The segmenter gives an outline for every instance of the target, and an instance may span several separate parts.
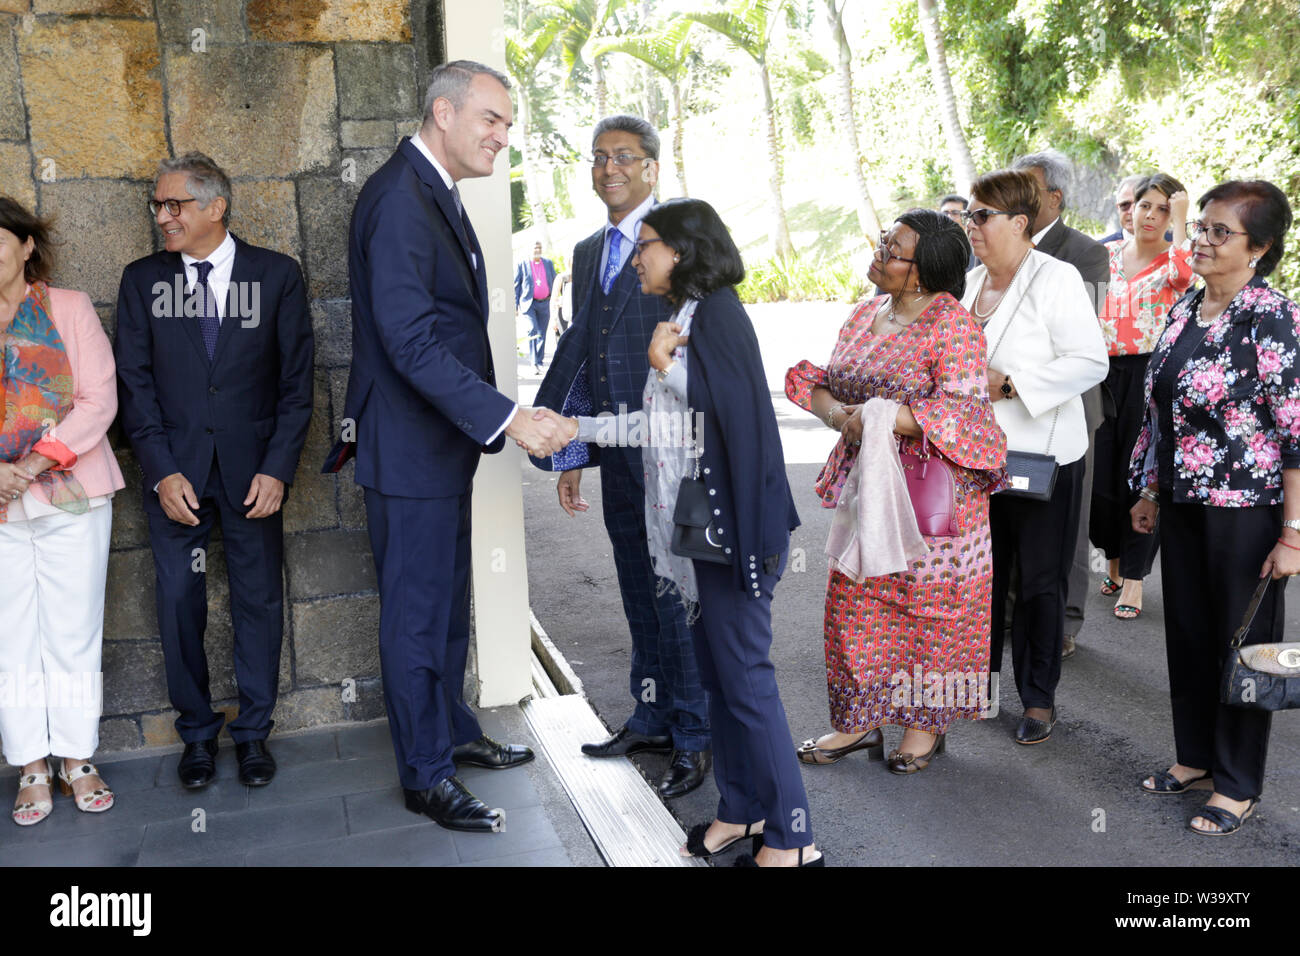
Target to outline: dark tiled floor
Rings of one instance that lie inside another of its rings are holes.
[[[499,772],[467,768],[460,779],[487,803],[507,810],[505,834],[454,834],[404,809],[386,723],[270,739],[279,768],[275,781],[265,788],[246,788],[238,783],[233,748],[228,739],[218,755],[218,781],[200,792],[184,791],[176,780],[177,753],[99,763],[118,800],[113,809],[99,816],[77,812],[70,799],[55,796],[55,811],[41,824],[25,829],[0,821],[0,866],[417,866],[498,865],[567,866],[573,863],[546,812],[532,778],[538,767]],[[0,794],[13,794],[17,768],[0,770]],[[499,721],[489,710],[480,714],[486,732],[501,734]],[[511,729],[504,738],[535,745]]]

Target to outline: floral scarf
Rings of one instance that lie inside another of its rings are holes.
[[[0,349],[3,353],[3,368],[0,372],[0,389],[3,393],[3,418],[0,422],[0,461],[15,462],[22,458],[64,418],[73,407],[73,376],[65,346],[50,317],[49,289],[45,282],[31,284],[27,297],[19,307],[10,326],[0,333]],[[89,506],[84,489],[70,473],[51,469],[41,474],[37,480],[52,506],[73,514],[85,513]],[[0,524],[8,520],[8,501],[0,501]]]

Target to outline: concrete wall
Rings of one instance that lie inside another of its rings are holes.
[[[54,284],[88,292],[111,336],[117,285],[124,265],[157,249],[157,235],[146,205],[157,160],[195,148],[210,154],[235,180],[231,228],[241,238],[297,257],[306,275],[316,337],[315,413],[285,513],[287,602],[276,731],[338,721],[371,719],[383,713],[376,638],[379,607],[360,494],[349,466],[338,477],[317,474],[341,410],[351,354],[346,266],[346,231],[358,189],[391,152],[400,135],[415,130],[427,68],[444,57],[440,0],[0,0],[0,189],[56,220],[63,244]],[[116,497],[105,621],[103,751],[175,742],[154,609],[152,558],[139,494],[140,470],[117,430],[111,435],[129,487]],[[218,534],[208,554],[209,652],[213,695],[231,715],[236,710],[225,568]]]

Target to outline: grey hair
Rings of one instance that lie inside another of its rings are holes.
[[[1066,188],[1070,180],[1072,168],[1070,161],[1063,153],[1054,149],[1049,149],[1017,157],[1010,167],[1014,170],[1041,169],[1048,189],[1061,192],[1062,209],[1066,204]]]
[[[198,151],[190,151],[180,156],[162,160],[159,164],[154,183],[155,187],[162,176],[172,173],[187,173],[186,186],[192,196],[198,200],[198,207],[205,210],[215,198],[222,198],[225,202],[222,224],[228,229],[232,206],[232,190],[229,178],[217,163],[208,156]]]
[[[1142,174],[1135,174],[1124,177],[1120,182],[1117,187],[1115,196],[1117,200],[1123,192],[1125,188],[1131,188],[1135,191],[1138,184],[1148,177]]]
[[[491,76],[508,90],[512,87],[509,78],[503,73],[477,61],[458,60],[438,65],[431,71],[423,103],[422,118],[427,121],[435,101],[440,98],[446,98],[458,111],[464,104],[474,76],[479,74]]]
[[[627,132],[639,137],[641,149],[649,159],[659,160],[660,140],[657,130],[646,119],[628,114],[619,114],[602,118],[596,125],[592,139],[593,149],[600,136],[608,132],[615,131]]]

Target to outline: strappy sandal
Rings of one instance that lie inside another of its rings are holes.
[[[1142,608],[1133,605],[1125,604],[1117,604],[1114,608],[1113,613],[1116,618],[1120,620],[1136,620],[1142,614]]]
[[[11,814],[13,821],[20,826],[33,826],[49,816],[53,806],[52,800],[30,800],[15,804]],[[22,775],[19,779],[19,792],[26,788],[40,786],[51,787],[51,778],[47,763],[46,773],[34,772]]]
[[[1196,815],[1218,826],[1219,830],[1206,830],[1193,827],[1190,819],[1187,827],[1200,835],[1211,836],[1228,835],[1237,831],[1241,827],[1245,820],[1250,818],[1260,802],[1259,798],[1252,798],[1243,813],[1239,816],[1224,808],[1206,804]]]
[[[1159,795],[1178,794],[1193,790],[1212,789],[1213,783],[1209,771],[1187,781],[1179,781],[1177,777],[1167,770],[1148,775],[1153,778],[1154,787],[1145,786],[1145,776],[1139,785],[1142,792]]]
[[[753,826],[758,824],[746,824],[744,833],[733,838],[710,852],[704,841],[710,824],[697,824],[691,828],[687,835],[686,847],[690,857],[708,859],[719,855],[745,839],[752,839],[752,853],[756,854],[762,846],[762,831],[751,832]]]
[[[825,854],[819,851],[817,858],[806,861],[803,858],[805,847],[798,847],[798,867],[826,867]],[[758,868],[759,866],[754,856],[749,854],[743,854],[733,862],[733,867],[750,868]]]
[[[1123,586],[1123,579],[1119,582],[1114,581],[1108,574],[1104,579],[1099,589],[1099,593],[1104,596],[1111,596],[1119,592]]]
[[[795,751],[800,762],[811,765],[825,765],[832,764],[859,750],[867,750],[869,760],[884,760],[884,741],[882,732],[878,727],[862,734],[856,741],[844,747],[827,749],[818,747],[815,739],[805,740]]]
[[[72,786],[73,782],[85,776],[98,776],[103,784],[103,780],[98,770],[92,763],[86,760],[70,771],[62,767],[58,773],[61,791],[64,796],[74,796],[78,810],[89,813],[105,812],[113,806],[115,798],[113,793],[106,785],[79,795],[76,794]]]

